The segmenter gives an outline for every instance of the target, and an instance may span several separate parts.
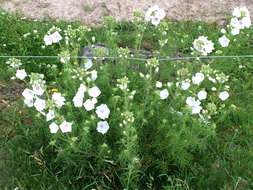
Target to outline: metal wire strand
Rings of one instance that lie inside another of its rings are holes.
[[[253,55],[241,55],[239,56],[201,56],[183,57],[163,58],[157,59],[159,61],[164,61],[179,60],[200,59],[210,59],[227,58],[253,58]],[[59,59],[64,57],[61,56],[0,56],[0,58],[46,58]],[[66,56],[65,58],[85,59],[95,59],[99,58],[104,59],[122,59],[122,57],[100,57],[92,56],[88,57],[84,56]],[[142,61],[146,61],[149,59],[145,58],[141,58],[129,57],[124,59],[133,60]]]

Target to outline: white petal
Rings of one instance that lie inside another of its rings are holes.
[[[101,93],[100,89],[96,86],[92,88],[91,87],[88,91],[88,94],[92,97],[97,98]]]
[[[56,133],[58,131],[59,127],[56,123],[52,122],[54,123],[51,123],[49,127],[50,129],[50,133]]]
[[[169,94],[167,89],[163,89],[165,90],[160,91],[160,99],[164,100],[165,99],[169,96]]]
[[[91,60],[89,58],[88,62],[85,63],[85,69],[87,70],[91,68],[93,64]]]
[[[107,121],[99,121],[97,124],[97,131],[103,134],[107,133],[107,132],[109,129],[109,125]]]
[[[60,126],[60,128],[63,133],[70,132],[72,131],[72,123],[64,121]]]

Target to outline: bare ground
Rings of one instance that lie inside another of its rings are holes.
[[[178,20],[183,19],[202,20],[209,21],[218,21],[220,24],[225,19],[228,13],[236,7],[247,6],[252,14],[253,12],[253,0],[0,0],[0,6],[9,11],[16,11],[23,14],[27,17],[38,19],[49,18],[59,20],[65,20],[69,21],[78,20],[90,26],[96,25],[102,21],[104,16],[110,15],[116,17],[116,21],[131,20],[135,11],[138,11],[143,13],[151,6],[157,4],[166,11],[167,18],[178,19]]]

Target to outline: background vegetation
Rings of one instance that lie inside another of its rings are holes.
[[[150,110],[139,112],[135,106],[131,107],[133,113],[140,113],[136,118],[136,132],[128,131],[130,140],[133,132],[138,134],[138,139],[131,144],[131,139],[128,143],[129,147],[123,147],[130,151],[139,151],[135,154],[141,155],[141,160],[131,169],[130,165],[123,162],[127,155],[122,155],[118,152],[124,144],[122,132],[116,127],[120,121],[115,118],[120,118],[118,111],[112,111],[113,119],[110,124],[112,129],[106,137],[92,130],[87,137],[87,142],[74,143],[74,149],[71,145],[71,138],[80,135],[81,131],[76,131],[72,135],[52,137],[48,129],[48,123],[36,115],[35,111],[23,105],[23,99],[17,91],[24,88],[25,84],[10,81],[11,74],[7,72],[6,59],[1,59],[0,70],[1,105],[0,118],[1,147],[0,158],[0,188],[13,189],[17,186],[21,189],[61,190],[66,189],[142,189],[216,189],[233,190],[238,189],[249,190],[253,188],[252,166],[253,120],[253,68],[252,59],[246,58],[227,59],[226,58],[201,60],[200,64],[207,64],[229,76],[230,95],[229,104],[235,105],[235,109],[230,108],[214,118],[216,126],[215,135],[201,128],[195,120],[190,118],[183,120],[178,116],[172,115],[164,104],[157,104],[158,100],[154,93],[144,100],[143,95],[137,93],[134,103],[139,103],[145,108],[147,102],[155,101],[154,105],[150,102]],[[243,31],[231,40],[229,47],[221,48],[216,40],[223,35],[220,31],[221,27],[214,23],[210,23],[186,21],[165,21],[158,29],[150,25],[143,33],[143,38],[139,44],[136,36],[141,31],[135,23],[115,23],[112,18],[106,18],[104,27],[94,28],[86,34],[86,38],[79,41],[80,47],[92,42],[91,37],[95,36],[96,43],[102,43],[113,50],[119,47],[150,50],[160,58],[190,56],[193,41],[200,36],[204,35],[214,42],[218,55],[245,55],[252,54],[253,34],[252,28]],[[65,31],[70,24],[73,28],[78,28],[82,24],[50,21],[35,21],[24,19],[19,15],[15,15],[1,10],[0,17],[0,42],[0,55],[59,55],[64,47],[60,44],[44,47],[43,37],[52,26],[56,26]],[[22,60],[27,73],[36,72],[45,74],[48,85],[54,86],[54,80],[63,80],[59,73],[65,71],[58,59],[43,59],[23,58]],[[112,67],[107,65],[101,72],[103,79],[98,80],[98,85],[102,86],[103,100],[108,100],[111,106],[123,105],[124,101],[111,98],[122,93],[110,88],[111,81],[114,77],[121,78],[127,73],[130,81],[136,78],[136,73],[126,72],[118,73],[122,65]],[[167,61],[162,63],[159,75],[161,81],[167,82],[167,76],[173,77],[178,69],[199,62],[185,60],[181,61]],[[151,93],[146,85],[151,85],[144,80],[142,83],[131,83],[129,87],[133,89],[141,84],[141,92]],[[158,42],[161,38],[168,39],[168,43],[161,47]],[[52,72],[52,65],[57,65],[57,70]],[[73,111],[73,115],[78,118],[78,112]],[[153,120],[153,112],[159,113]],[[118,33],[116,37],[111,37],[113,32]],[[135,61],[141,68],[143,63]],[[166,65],[177,65],[174,69]],[[169,121],[164,121],[165,117],[169,117]],[[176,122],[176,127],[169,123]],[[114,65],[114,61],[107,61]],[[167,101],[166,105],[173,104]],[[67,86],[63,85],[60,90]],[[166,30],[166,35],[162,34]],[[113,142],[122,142],[118,144]]]

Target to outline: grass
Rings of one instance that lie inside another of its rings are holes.
[[[142,146],[145,159],[142,164],[140,181],[138,185],[138,189],[162,189],[166,190],[187,189],[211,190],[215,189],[232,190],[248,190],[253,189],[253,168],[252,164],[253,154],[252,144],[253,140],[253,74],[252,59],[235,59],[203,60],[203,63],[211,63],[214,68],[220,70],[231,77],[230,85],[232,93],[230,103],[236,105],[236,110],[229,111],[216,121],[217,138],[212,139],[201,151],[191,152],[192,161],[185,160],[184,167],[178,167],[173,160],[168,164],[166,155],[160,154],[153,143],[161,143],[160,149],[169,150],[165,143],[152,141],[148,143],[151,134],[147,134],[147,142]],[[121,168],[112,160],[108,160],[101,163],[95,161],[96,157],[91,155],[88,160],[78,160],[78,164],[66,162],[67,159],[74,160],[76,155],[69,151],[60,150],[56,161],[53,147],[49,143],[53,144],[44,128],[34,124],[48,125],[42,119],[37,117],[32,110],[27,109],[23,106],[21,97],[17,96],[18,100],[9,103],[9,107],[4,107],[0,112],[0,172],[0,189],[13,189],[18,186],[22,189],[58,190],[69,189],[78,190],[83,189],[123,189],[120,182],[120,176],[125,168]],[[57,55],[61,52],[58,44],[42,49],[44,34],[54,25],[66,30],[68,23],[77,28],[81,23],[71,23],[50,21],[44,22],[21,19],[19,15],[11,14],[1,10],[0,23],[0,41],[7,46],[0,46],[0,55]],[[160,49],[160,56],[191,56],[192,41],[203,34],[213,41],[221,36],[220,27],[215,23],[210,23],[186,21],[167,21],[168,44]],[[222,53],[231,55],[243,55],[252,54],[253,34],[253,29],[251,28],[240,35],[236,41],[231,41],[231,48]],[[116,40],[118,46],[133,48],[136,36],[135,29],[132,23],[122,22],[115,24],[113,30],[119,33]],[[50,59],[24,59],[27,72],[42,72],[50,79],[50,74],[47,65],[57,65],[59,61]],[[150,25],[144,35],[141,49],[152,51],[159,49],[158,41],[159,33]],[[12,95],[12,87],[9,79],[10,75],[6,71],[5,60],[3,59],[0,66],[1,84]],[[101,42],[110,47],[111,41],[105,37],[106,28],[93,28],[92,32],[88,34],[88,38],[95,36],[97,42]],[[167,77],[169,70],[163,70],[160,75]],[[81,157],[86,155],[86,151],[80,151],[77,155]],[[24,34],[31,32],[30,36],[24,39]],[[184,60],[177,63],[186,64],[190,61]],[[4,99],[7,95],[1,92],[0,97]],[[79,43],[83,46],[87,44],[84,40]],[[238,69],[239,65],[243,65],[244,69]],[[183,142],[178,142],[178,146],[183,146]],[[32,31],[38,30],[37,35]],[[99,143],[94,140],[94,144]]]

